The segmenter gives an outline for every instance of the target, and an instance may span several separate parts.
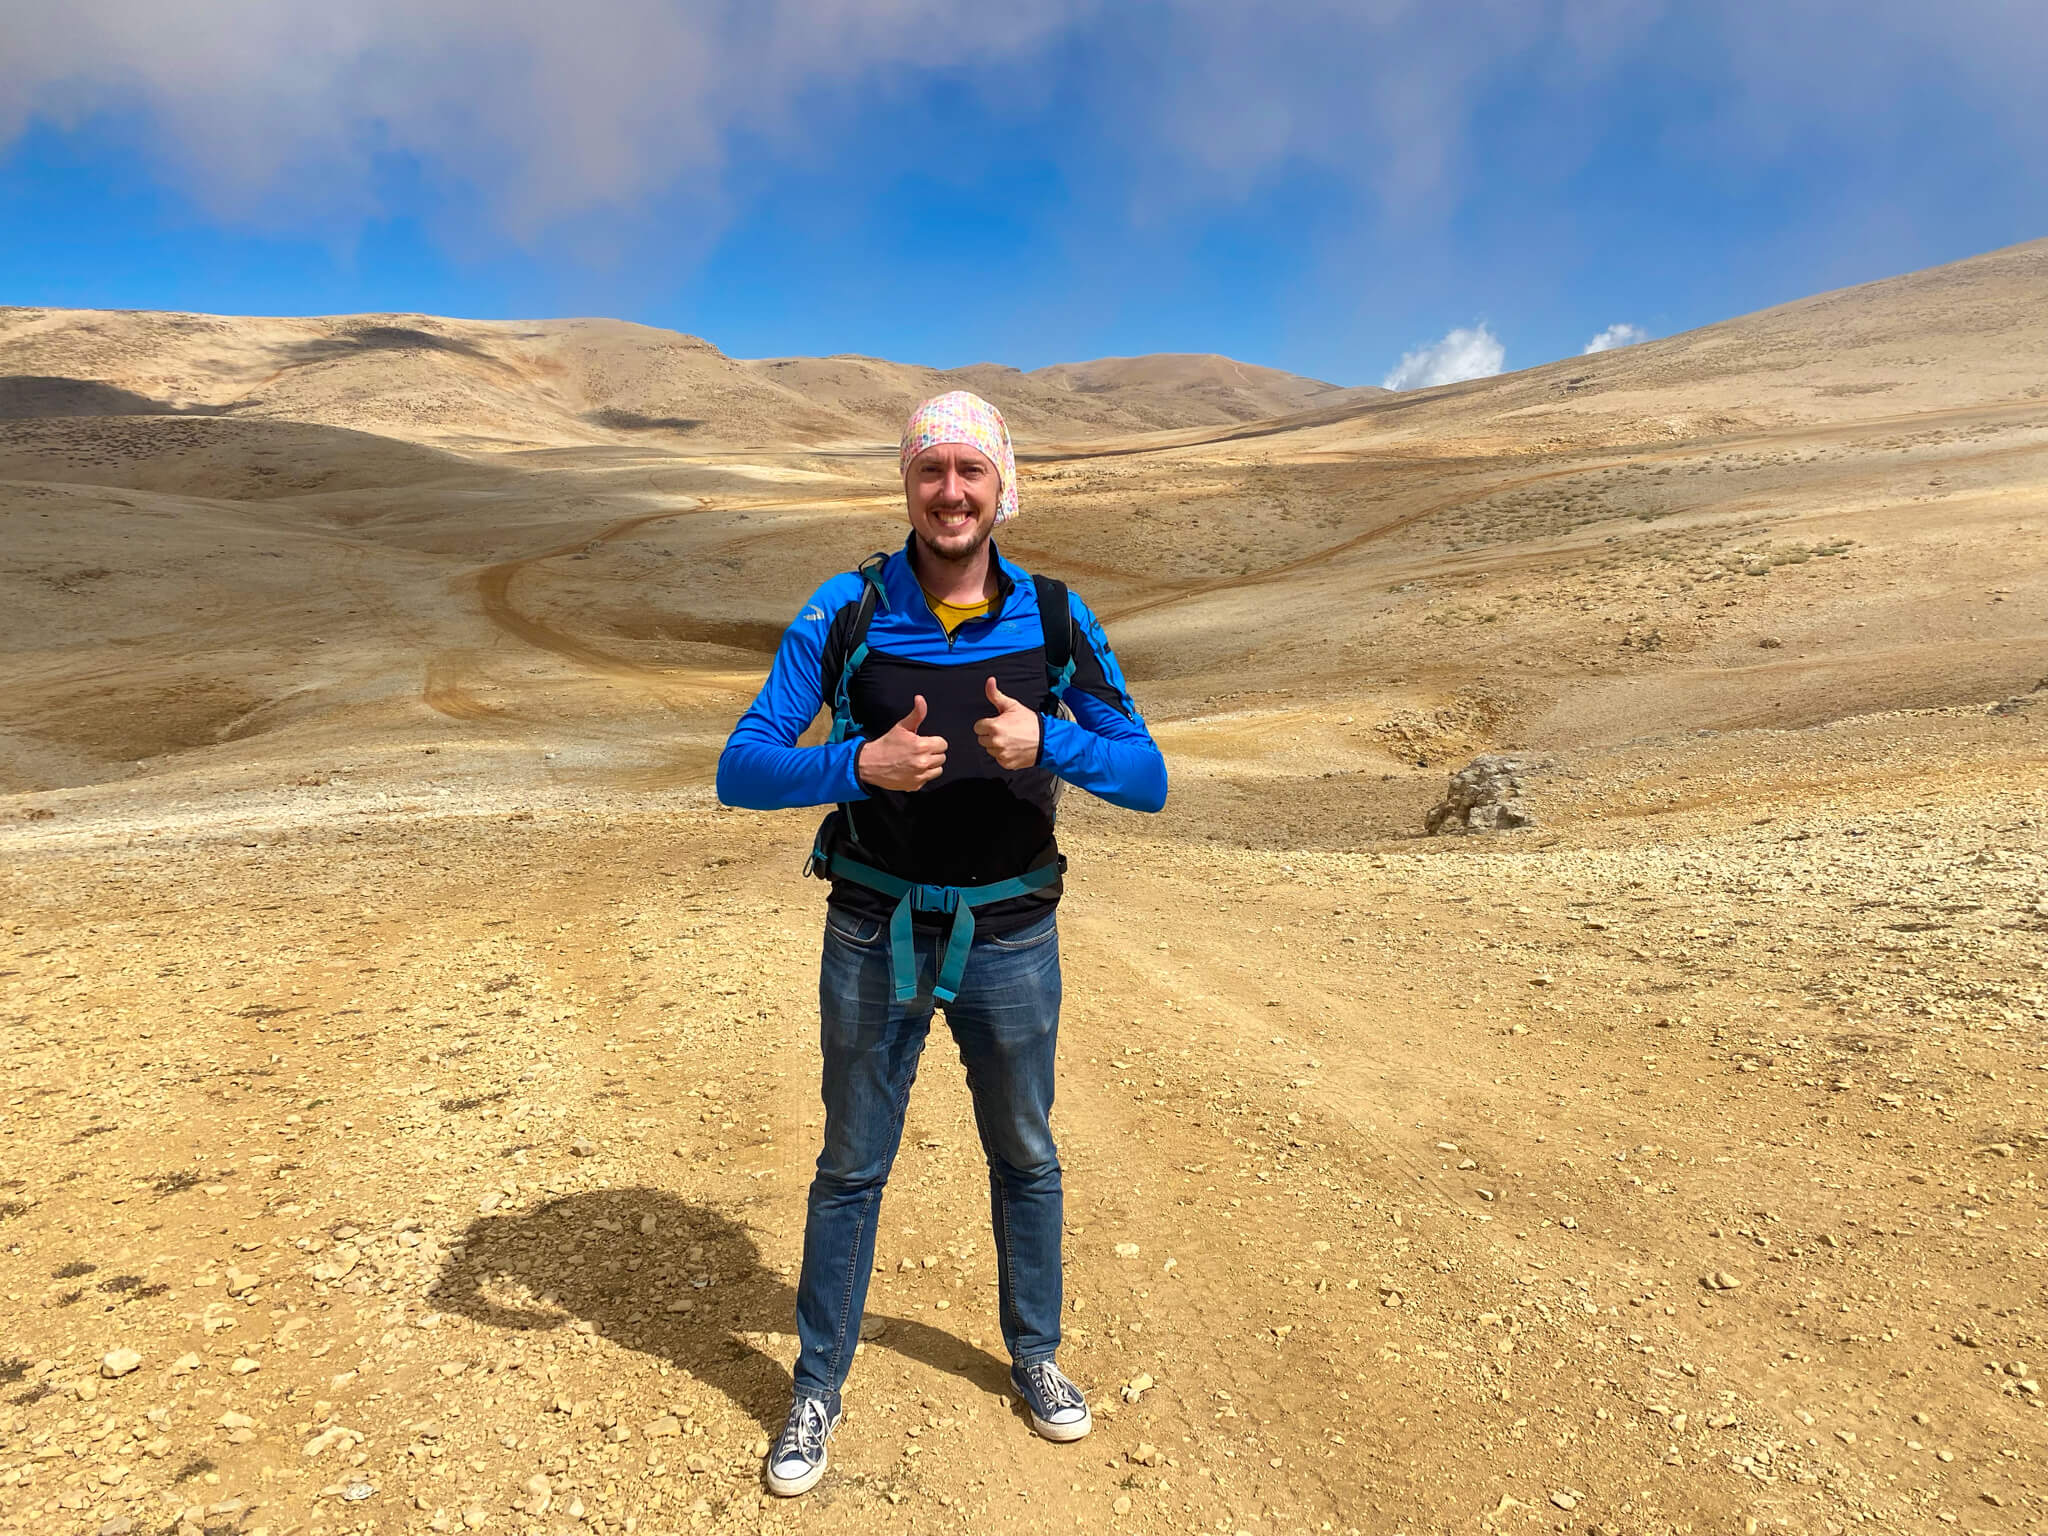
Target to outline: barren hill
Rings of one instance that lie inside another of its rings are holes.
[[[651,442],[673,447],[891,441],[915,400],[956,387],[982,388],[998,398],[1020,436],[1067,439],[1242,422],[1358,392],[1213,357],[1120,359],[1029,373],[987,365],[951,372],[856,357],[737,360],[696,337],[618,321],[473,322],[412,314],[289,320],[119,312],[0,309],[0,419],[135,414],[206,414],[309,422],[458,447],[496,448]]]
[[[33,1533],[210,1532],[1131,1531],[2026,1532],[2042,1510],[2048,870],[2048,242],[1502,378],[1383,398],[1193,358],[943,373],[855,357],[737,362],[702,342],[605,320],[498,326],[403,315],[317,321],[0,311],[0,1374],[0,1525]],[[806,592],[903,532],[894,413],[948,379],[986,388],[1030,443],[1005,553],[1072,582],[1101,616],[1170,764],[1172,800],[1151,820],[1066,797],[1058,1136],[1066,1172],[1066,1365],[1097,1409],[1081,1447],[1035,1442],[1009,1404],[981,1150],[959,1076],[931,1049],[877,1233],[877,1268],[831,1472],[802,1511],[764,1508],[757,1460],[788,1399],[793,1278],[816,1139],[817,886],[796,874],[816,813],[736,814],[712,802],[715,753]],[[1423,835],[1448,774],[1484,751],[1516,754],[1538,826],[1492,838]]]

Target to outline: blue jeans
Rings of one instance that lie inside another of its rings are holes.
[[[824,1143],[810,1191],[796,1312],[800,1350],[793,1374],[797,1393],[826,1399],[836,1411],[857,1339],[872,1269],[880,1200],[899,1145],[909,1096],[935,1008],[931,992],[944,934],[916,934],[920,995],[910,1003],[894,1002],[887,924],[828,908],[820,981]],[[1059,1344],[1063,1210],[1061,1172],[1049,1126],[1061,985],[1056,920],[1051,914],[1008,937],[974,939],[958,996],[945,1010],[966,1074],[989,1172],[1002,1336],[1014,1363],[1051,1359]]]

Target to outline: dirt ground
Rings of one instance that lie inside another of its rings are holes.
[[[2048,1222],[2048,386],[1963,406],[1863,391],[1860,353],[1807,380],[1825,407],[1651,430],[1665,415],[1529,422],[1514,413],[1553,369],[1422,400],[1261,430],[1030,446],[1023,510],[1004,551],[1069,580],[1102,613],[1170,763],[1172,800],[1156,819],[1067,799],[1059,1136],[1067,1185],[1067,1365],[1096,1407],[1095,1434],[1066,1448],[1034,1439],[1007,1394],[981,1158],[954,1053],[935,1037],[885,1207],[874,1287],[830,1474],[805,1500],[766,1499],[758,1461],[787,1403],[792,1291],[819,1118],[815,984],[823,888],[799,876],[813,814],[723,811],[709,793],[717,747],[809,587],[900,534],[885,448],[407,443],[330,425],[143,413],[16,420],[0,431],[0,641],[0,1527],[109,1536],[340,1536],[355,1532],[1062,1531],[1305,1533],[2048,1532]],[[1524,754],[1536,828],[1481,838],[1422,835],[1449,772],[1490,749]],[[1709,402],[1739,394],[1725,349],[1694,381]],[[1751,381],[1782,401],[1784,324]]]

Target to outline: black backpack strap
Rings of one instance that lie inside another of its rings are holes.
[[[1073,625],[1066,583],[1035,573],[1032,577],[1038,603],[1049,684],[1054,700],[1061,700],[1075,673],[1073,645]]]
[[[889,606],[880,571],[889,554],[885,551],[870,556],[858,569],[864,584],[852,618],[843,628],[835,624],[828,634],[821,661],[821,676],[825,698],[834,712],[830,741],[836,743],[850,739],[859,732],[850,705],[851,682],[869,652],[865,639],[877,607]],[[840,844],[850,839],[850,807],[842,805],[823,818],[803,873],[830,880],[832,856]]]
[[[858,730],[850,708],[850,688],[853,678],[869,652],[865,639],[877,607],[888,605],[879,572],[888,555],[886,551],[872,555],[858,567],[863,580],[862,593],[850,624],[828,636],[821,668],[827,699],[833,710],[833,727],[829,740],[835,743],[850,739]]]

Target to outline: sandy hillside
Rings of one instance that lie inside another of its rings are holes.
[[[0,420],[171,414],[312,423],[467,449],[653,444],[668,452],[714,447],[862,443],[895,438],[907,402],[960,387],[1000,396],[1014,430],[1022,437],[1069,439],[1240,423],[1379,395],[1206,355],[1110,359],[1027,372],[988,364],[950,371],[858,357],[735,360],[697,337],[618,321],[474,322],[413,314],[279,319],[0,308]]]
[[[861,358],[739,362],[692,340],[603,320],[494,327],[414,316],[312,321],[0,311],[0,933],[0,1525],[40,1533],[843,1531],[2032,1532],[2048,1529],[2048,1237],[2039,1190],[2048,1148],[2048,241],[1595,357],[1410,396],[1326,390],[1199,357],[941,375]],[[1073,583],[1104,616],[1174,776],[1168,811],[1143,820],[1071,796],[1060,1135],[1068,1182],[1068,1365],[1097,1402],[1097,1433],[1075,1448],[1037,1443],[1006,1401],[979,1151],[951,1051],[933,1048],[885,1210],[869,1319],[827,1481],[796,1506],[763,1501],[756,1457],[784,1408],[804,1189],[817,1138],[815,972],[821,890],[796,874],[813,818],[718,809],[710,767],[790,613],[819,578],[901,538],[890,420],[944,377],[970,378],[1012,413],[1027,446],[1023,509],[1004,550]],[[1423,836],[1449,773],[1485,751],[1518,753],[1537,827],[1490,837]]]

